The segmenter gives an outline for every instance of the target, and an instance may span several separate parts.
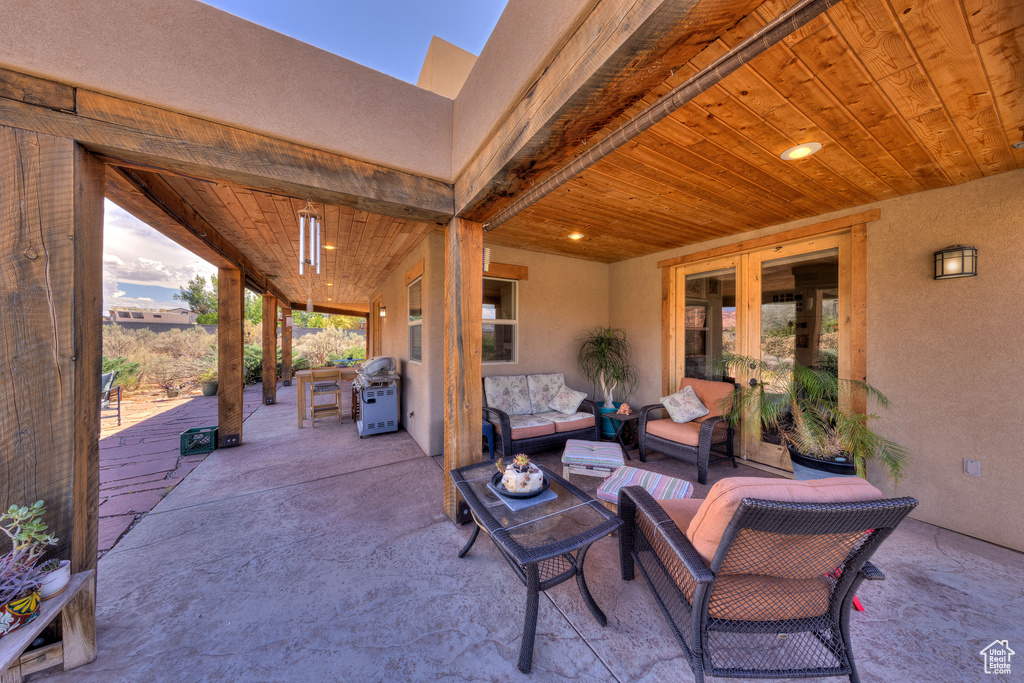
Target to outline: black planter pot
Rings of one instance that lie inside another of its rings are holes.
[[[792,460],[794,475],[797,480],[807,480],[843,476],[848,476],[857,477],[856,466],[851,458],[849,462],[838,462],[822,460],[803,454],[787,445],[787,449]]]
[[[218,381],[214,381],[210,382],[201,382],[201,388],[203,396],[213,396],[217,394],[218,390]]]

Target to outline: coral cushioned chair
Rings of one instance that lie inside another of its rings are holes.
[[[646,462],[648,450],[653,450],[675,458],[693,461],[698,465],[698,483],[707,484],[708,465],[730,459],[733,466],[737,466],[733,449],[733,430],[723,418],[723,410],[730,405],[735,387],[734,383],[685,378],[680,381],[679,391],[689,385],[710,413],[686,423],[677,423],[668,418],[663,405],[659,403],[643,407],[640,411],[638,426],[639,453],[641,462]],[[714,461],[710,459],[712,451],[719,455]],[[665,412],[665,419],[657,417]]]
[[[912,498],[884,499],[880,491],[861,478],[833,478],[798,482],[782,479],[738,477],[717,482],[705,499],[685,499],[657,502],[641,487],[624,487],[619,493],[621,571],[624,580],[632,580],[638,566],[700,683],[706,676],[767,678],[848,676],[853,683],[858,681],[849,630],[850,606],[862,581],[885,579],[868,559],[918,502]]]

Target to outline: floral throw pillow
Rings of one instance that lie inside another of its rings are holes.
[[[528,375],[527,380],[531,404],[533,413],[547,412],[549,403],[564,385],[564,377],[562,373],[542,374]]]
[[[570,415],[576,413],[580,405],[586,397],[586,393],[573,390],[563,385],[559,392],[555,396],[548,405],[549,408],[563,414]]]
[[[665,407],[670,417],[674,422],[681,423],[688,422],[706,415],[710,412],[699,399],[690,385],[676,393],[662,398],[661,402]]]
[[[484,378],[484,387],[488,406],[499,409],[510,415],[529,415],[532,411],[527,384],[526,376],[492,376]]]

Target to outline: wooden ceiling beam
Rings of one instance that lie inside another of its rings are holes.
[[[241,270],[247,283],[251,283],[254,290],[271,293],[281,301],[290,299],[264,274],[215,228],[158,173],[108,166],[108,197],[124,209],[177,243],[219,268],[231,267]]]
[[[120,166],[171,173],[235,184],[240,186],[318,202],[349,206],[365,211],[416,221],[446,224],[454,213],[453,187],[441,181],[396,170],[225,125],[0,68],[0,124],[70,138]]]
[[[349,308],[318,304],[314,304],[313,312],[320,313],[368,318],[368,312]],[[293,311],[305,312],[307,310],[305,302],[292,302],[290,305]]]
[[[604,137],[557,170],[549,173],[541,180],[535,176],[533,187],[521,193],[508,205],[487,220],[485,230],[492,230],[538,201],[591,166],[643,133],[681,107],[720,82],[726,77],[826,11],[841,0],[801,0],[799,2],[696,74],[632,117],[620,127]]]
[[[487,221],[529,187],[604,135],[625,111],[759,5],[762,0],[605,0],[597,4],[532,85],[461,172],[455,183],[456,214],[477,221]]]

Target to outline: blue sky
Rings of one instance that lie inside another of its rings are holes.
[[[291,0],[206,0],[207,4],[411,83],[416,83],[431,37],[435,35],[475,54],[479,53],[504,9],[506,0]]]
[[[479,54],[508,0],[305,0],[210,0],[208,4],[405,81],[415,83],[432,36],[437,36],[475,54]],[[108,201],[105,205],[104,264],[104,306],[118,305],[151,308],[167,308],[179,306],[170,296],[195,275],[210,276],[217,270]]]

